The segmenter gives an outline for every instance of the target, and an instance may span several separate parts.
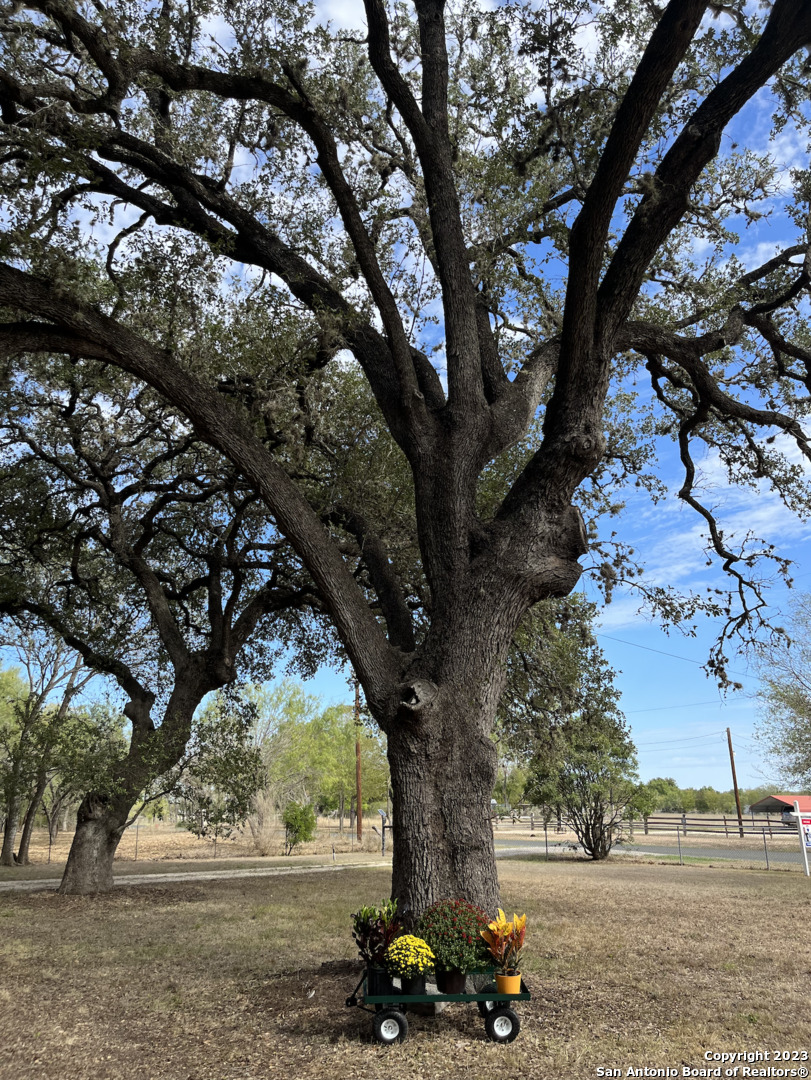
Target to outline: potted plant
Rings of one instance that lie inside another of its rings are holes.
[[[487,944],[490,953],[496,964],[496,982],[499,993],[520,993],[521,977],[519,966],[520,955],[524,944],[526,924],[526,915],[519,917],[515,913],[512,921],[507,920],[504,912],[499,908],[497,918],[489,924],[487,928],[481,931],[481,936]]]
[[[463,899],[438,900],[425,910],[419,921],[419,932],[434,953],[437,986],[440,993],[459,994],[464,992],[466,973],[479,967],[487,959],[487,949],[480,933],[488,926],[488,918],[482,909]]]
[[[353,938],[357,944],[360,955],[367,965],[367,986],[369,994],[376,995],[386,994],[392,990],[391,980],[385,968],[385,954],[390,945],[402,932],[402,924],[397,915],[397,899],[384,901],[379,907],[371,906],[364,906],[352,915],[353,925]]]
[[[422,939],[413,935],[402,935],[395,940],[386,951],[385,958],[386,967],[391,975],[400,977],[402,993],[412,995],[425,993],[425,973],[434,967],[434,954],[426,942]]]

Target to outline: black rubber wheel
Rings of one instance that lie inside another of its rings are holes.
[[[479,1013],[482,1018],[486,1017],[492,1011],[496,1004],[494,1001],[478,1001],[477,1006]],[[497,985],[493,982],[489,982],[476,992],[482,994],[491,992],[498,993]]]
[[[375,1039],[379,1042],[385,1044],[391,1044],[395,1042],[402,1042],[406,1039],[408,1031],[408,1023],[405,1015],[396,1009],[386,1008],[375,1015],[373,1021],[373,1031]]]
[[[498,1005],[485,1016],[485,1028],[488,1038],[492,1041],[500,1043],[508,1043],[513,1041],[517,1036],[520,1030],[520,1022],[518,1014],[508,1007]]]

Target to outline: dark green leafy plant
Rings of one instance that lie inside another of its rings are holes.
[[[458,970],[469,971],[488,961],[488,953],[480,932],[488,927],[488,917],[481,908],[463,899],[446,899],[438,901],[426,909],[419,922],[419,933],[428,943],[436,958],[435,965],[437,970]]]
[[[364,906],[352,914],[353,924],[353,937],[358,947],[361,956],[368,965],[383,966],[384,956],[389,946],[403,931],[402,921],[397,917],[397,899],[384,901],[380,907]]]

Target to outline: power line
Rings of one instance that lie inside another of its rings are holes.
[[[696,741],[704,739],[714,738],[725,733],[721,730],[720,732],[708,733],[698,736],[688,737],[681,739],[664,740],[650,743],[646,743],[636,744],[637,747],[646,746],[662,746],[668,744],[672,744]]]
[[[703,667],[701,662],[675,654],[643,645],[602,633],[597,633],[595,636],[599,638],[603,638],[621,643],[647,651],[688,662],[697,666]],[[726,669],[732,674],[745,678],[750,678],[755,677],[747,673],[743,673],[735,671],[731,669]]]
[[[688,752],[691,750],[700,748],[688,747],[664,747],[666,748],[652,749],[646,749],[645,752],[646,755],[657,753],[668,753],[676,755],[682,750]]]
[[[681,705],[675,705],[625,711],[625,715],[631,715],[656,711],[662,711],[711,705],[717,705],[724,706],[723,702],[717,699],[698,703],[692,703]]]

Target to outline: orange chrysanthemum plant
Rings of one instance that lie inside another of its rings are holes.
[[[481,931],[481,936],[485,941],[500,973],[507,974],[517,974],[521,952],[523,948],[526,929],[526,913],[520,917],[514,914],[512,921],[508,921],[503,910],[499,909],[497,918],[488,924],[487,928]]]

